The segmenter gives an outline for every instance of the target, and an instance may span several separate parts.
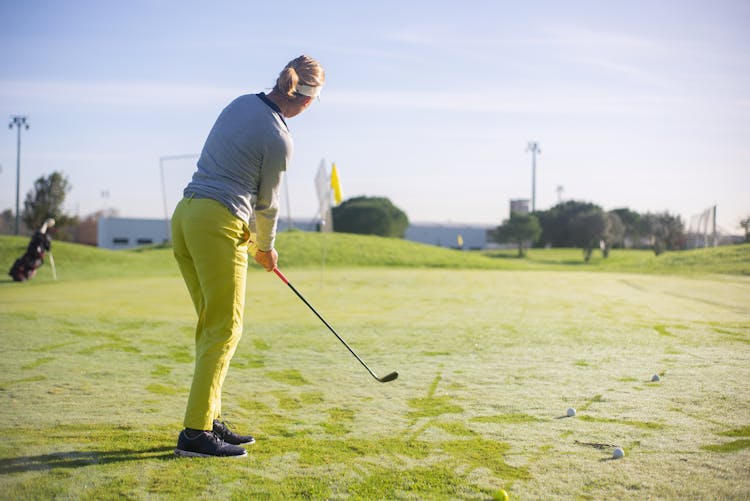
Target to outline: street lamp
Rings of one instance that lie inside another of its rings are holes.
[[[535,211],[536,193],[536,157],[537,153],[542,153],[538,142],[529,142],[528,144],[527,151],[531,151],[532,155],[532,190],[531,211],[532,215]]]
[[[24,128],[28,130],[30,126],[27,122],[27,116],[12,116],[9,127],[12,131],[14,125],[17,129],[17,168],[16,191],[16,203],[15,226],[15,235],[19,235],[19,207],[20,185],[20,162],[21,140],[21,129]]]

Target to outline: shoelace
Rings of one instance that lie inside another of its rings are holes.
[[[225,435],[230,434],[237,434],[231,430],[235,427],[230,422],[224,421],[215,420],[215,425],[217,429],[217,432],[222,439]]]
[[[227,445],[229,445],[223,438],[220,434],[214,431],[211,431],[207,433],[209,433],[211,441],[215,443],[216,443],[217,447],[221,448]]]
[[[208,439],[213,442],[217,443],[220,446],[226,443],[223,439],[221,435],[219,433],[212,431],[207,431],[203,433],[205,433],[208,435]],[[198,438],[197,436],[194,438]]]

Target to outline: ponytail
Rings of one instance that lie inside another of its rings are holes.
[[[275,85],[274,90],[288,99],[294,99],[298,93],[297,88],[299,84],[314,87],[321,87],[325,82],[325,74],[321,65],[314,59],[308,56],[302,55],[289,62],[279,75]]]
[[[296,71],[293,67],[288,66],[283,69],[278,78],[276,84],[276,90],[286,97],[290,99],[295,96],[296,89],[299,82],[299,77]]]

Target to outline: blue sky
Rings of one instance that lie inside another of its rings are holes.
[[[537,208],[546,209],[558,202],[557,186],[563,186],[562,198],[593,202],[607,209],[626,207],[639,211],[669,211],[685,219],[716,203],[721,228],[737,234],[739,219],[750,215],[750,7],[748,1],[438,1],[318,2],[67,1],[27,1],[0,3],[0,116],[28,115],[31,129],[22,133],[22,199],[36,178],[56,170],[66,173],[73,187],[65,208],[82,217],[106,206],[128,217],[164,217],[158,162],[161,156],[198,153],[219,111],[237,95],[268,90],[287,61],[303,53],[316,57],[326,68],[327,82],[320,102],[290,121],[296,153],[287,178],[292,217],[312,220],[318,208],[313,180],[321,159],[337,162],[345,197],[360,195],[387,196],[414,221],[499,224],[507,216],[509,199],[531,197],[531,157],[525,146],[533,139],[542,145],[537,168]],[[0,210],[15,206],[16,132],[7,129],[0,137]],[[165,163],[168,207],[174,206],[193,168],[191,160],[170,160]]]

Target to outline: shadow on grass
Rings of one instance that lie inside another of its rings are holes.
[[[512,261],[526,261],[530,264],[542,265],[571,266],[577,266],[589,265],[582,258],[578,259],[571,258],[567,259],[550,259],[538,258],[539,254],[535,254],[533,259],[526,255],[522,256],[518,256],[517,252],[512,253],[494,252],[484,252],[483,255],[488,258],[493,259],[498,259]]]
[[[538,259],[534,261],[539,264],[552,265],[575,266],[586,266],[591,264],[586,262],[582,259],[566,259],[560,260],[542,259]]]
[[[520,256],[516,253],[513,254],[509,253],[499,253],[485,252],[484,255],[489,258],[494,259],[517,260],[523,260],[526,256]]]
[[[60,452],[42,455],[0,459],[0,475],[25,472],[50,470],[54,468],[77,468],[94,465],[149,459],[169,459],[174,458],[174,447],[156,447],[151,449],[135,450],[95,451],[78,451]]]

